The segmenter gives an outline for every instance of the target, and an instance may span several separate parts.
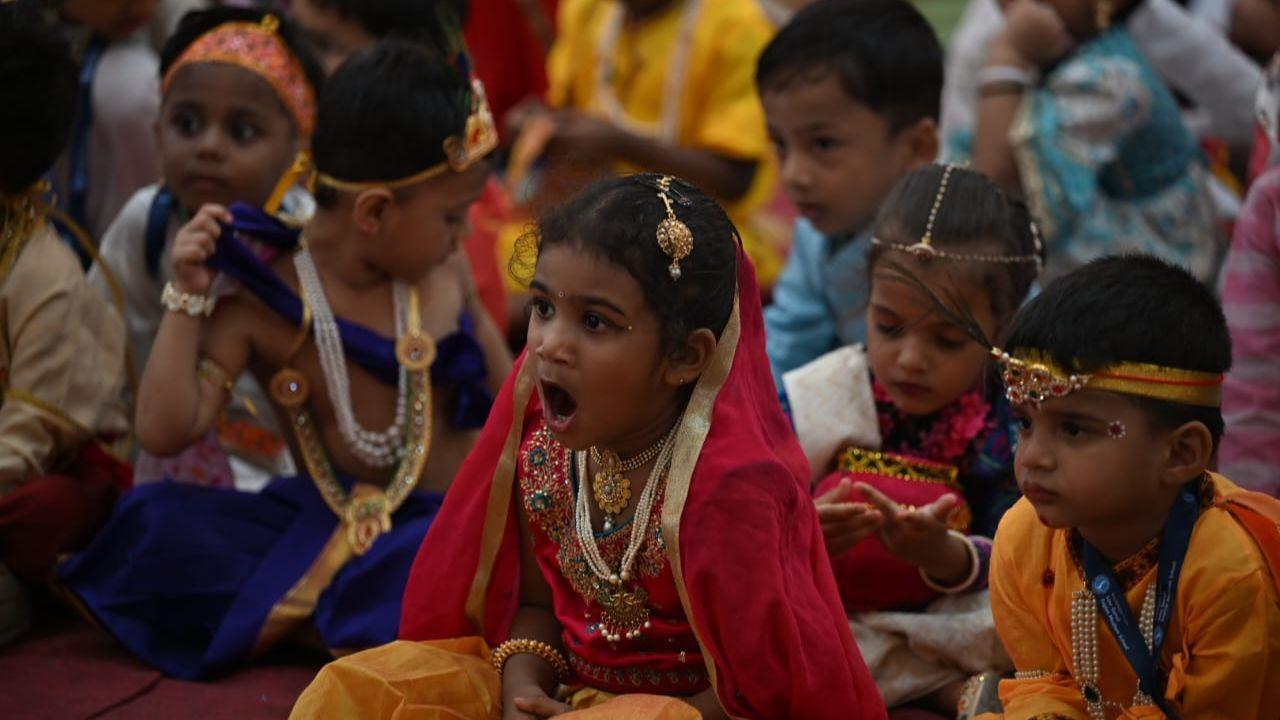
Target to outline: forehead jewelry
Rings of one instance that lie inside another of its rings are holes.
[[[872,244],[912,255],[921,260],[940,258],[951,260],[1008,264],[1033,263],[1039,271],[1042,267],[1042,240],[1034,220],[1030,224],[1034,247],[1033,253],[1022,255],[976,254],[950,252],[934,248],[932,234],[952,176],[956,166],[948,164],[943,166],[942,177],[927,220],[925,230],[919,241],[911,245],[904,245],[885,241],[875,237],[871,239]]]
[[[1119,440],[1124,438],[1127,433],[1127,429],[1125,425],[1122,421],[1117,420],[1111,422],[1108,427],[1108,434],[1111,438]]]
[[[675,215],[670,193],[671,176],[663,176],[658,180],[659,196],[664,204],[667,217],[660,222],[656,231],[656,237],[661,250],[671,258],[672,262],[668,269],[673,280],[679,280],[681,276],[680,262],[691,254],[694,244],[694,238],[690,228]]]

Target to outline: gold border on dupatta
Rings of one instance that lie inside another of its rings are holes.
[[[477,565],[465,607],[466,615],[478,632],[483,636],[487,593],[492,573],[506,529],[519,451],[523,434],[523,425],[534,386],[533,364],[527,355],[515,382],[512,407],[513,417],[502,453],[496,465],[490,490]]]
[[[668,559],[682,605],[691,628],[700,645],[711,685],[722,707],[726,707],[724,699],[719,697],[716,668],[713,656],[707,649],[691,605],[688,589],[683,574],[680,547],[680,523],[691,485],[692,475],[711,427],[712,415],[718,395],[727,379],[734,362],[741,333],[739,299],[735,297],[734,306],[711,363],[698,381],[682,418],[667,482],[661,524]]]

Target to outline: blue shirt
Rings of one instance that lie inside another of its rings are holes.
[[[777,387],[781,388],[781,375],[842,346],[866,342],[866,312],[869,296],[869,279],[867,273],[867,252],[870,246],[870,230],[848,239],[823,235],[808,220],[801,218],[796,221],[790,255],[774,290],[773,303],[764,310],[767,350]]]

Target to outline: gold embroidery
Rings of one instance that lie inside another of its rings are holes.
[[[534,433],[521,457],[520,486],[523,506],[529,519],[538,526],[558,548],[557,560],[563,574],[575,591],[590,603],[601,604],[606,588],[591,571],[580,545],[575,539],[573,527],[574,497],[571,481],[572,452],[558,443],[548,429],[544,427]],[[656,578],[665,568],[665,544],[659,524],[653,520],[651,533],[636,560],[635,568],[641,577]],[[598,541],[600,552],[607,562],[618,564],[626,549],[628,534],[620,531],[628,527],[624,525]],[[662,499],[661,494],[652,511],[654,519],[662,516]]]
[[[954,465],[936,463],[889,453],[883,453],[856,447],[849,447],[840,455],[839,468],[846,472],[875,474],[909,481],[938,483],[959,489],[958,470]]]
[[[599,665],[590,662],[576,653],[569,652],[570,664],[578,677],[617,686],[629,684],[638,688],[647,684],[649,687],[692,686],[703,686],[709,682],[705,667],[697,664],[688,665],[680,669],[661,670],[634,666],[613,668]]]

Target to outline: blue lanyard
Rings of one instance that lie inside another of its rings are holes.
[[[160,260],[167,243],[167,233],[170,219],[175,203],[175,197],[167,187],[161,186],[157,191],[149,208],[145,232],[145,266],[149,277],[154,280],[160,276]]]
[[[1109,564],[1095,548],[1081,539],[1079,550],[1089,587],[1095,597],[1099,609],[1113,635],[1138,677],[1140,687],[1171,720],[1181,720],[1164,696],[1165,682],[1159,675],[1157,660],[1171,620],[1180,573],[1199,512],[1199,503],[1194,489],[1198,483],[1194,482],[1184,486],[1175,502],[1163,527],[1159,551],[1152,647],[1148,648],[1123,592]]]
[[[80,71],[79,81],[78,112],[73,128],[70,162],[69,190],[67,194],[67,211],[69,216],[83,228],[89,229],[87,218],[87,197],[89,182],[90,133],[93,122],[92,87],[107,42],[96,35],[90,42],[85,52]],[[77,248],[78,254],[82,254],[82,264],[88,264],[88,258]]]

